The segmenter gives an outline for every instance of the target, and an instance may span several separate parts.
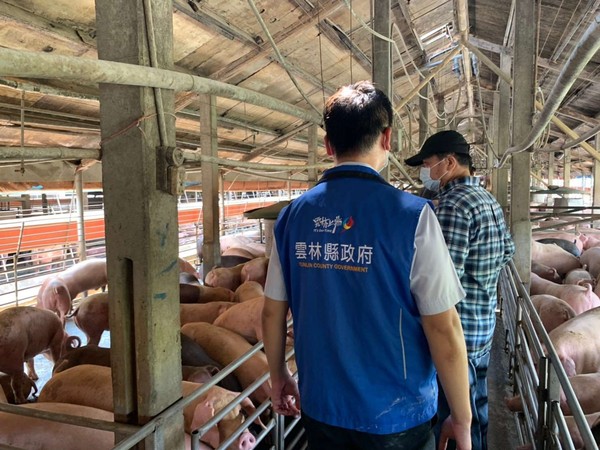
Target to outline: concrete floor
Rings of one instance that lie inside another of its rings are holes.
[[[53,363],[40,354],[34,358],[34,365],[39,378],[36,382],[39,392],[52,375]],[[65,327],[67,332],[70,336],[74,335],[80,337],[83,346],[87,344],[87,339],[85,335],[74,323],[72,319],[67,319]],[[100,347],[110,347],[110,333],[106,330],[103,334],[99,344]],[[33,396],[30,396],[29,401],[35,401]]]
[[[508,354],[504,351],[505,339],[505,333],[501,317],[498,315],[488,373],[489,416],[488,445],[488,450],[507,450],[516,449],[520,444],[518,440],[514,415],[505,405],[504,398],[512,396],[512,385],[508,375],[509,361]]]

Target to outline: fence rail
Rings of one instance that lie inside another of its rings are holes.
[[[510,355],[510,370],[513,381],[514,393],[521,396],[524,411],[515,415],[519,439],[522,445],[531,444],[535,450],[561,449],[576,449],[568,429],[565,417],[560,408],[560,391],[564,392],[569,408],[586,450],[599,450],[594,437],[557,354],[522,282],[512,261],[502,272],[499,283],[503,323],[506,331],[506,347]]]

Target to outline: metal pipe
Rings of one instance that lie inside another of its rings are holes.
[[[501,163],[505,161],[510,154],[522,152],[532,146],[549,122],[574,83],[587,64],[600,48],[600,13],[594,19],[584,34],[579,42],[574,48],[557,79],[539,116],[528,136],[522,142],[517,145],[507,149],[502,159]]]
[[[54,160],[60,159],[64,160],[85,159],[99,160],[101,157],[101,151],[97,149],[69,148],[53,147],[48,148],[14,147],[8,147],[4,146],[0,148],[0,160],[12,160],[16,161],[27,160],[41,160],[45,159]]]
[[[139,427],[131,425],[78,416],[27,408],[15,405],[0,403],[0,411],[12,414],[36,418],[44,420],[58,422],[106,431],[126,434],[130,434],[138,430]]]
[[[600,133],[600,124],[599,124],[587,132],[579,136],[579,138],[570,140],[566,142],[559,148],[563,150],[573,147],[586,140],[591,138]]]
[[[275,98],[247,89],[214,80],[173,71],[117,62],[56,55],[47,53],[22,51],[0,48],[0,75],[24,78],[39,78],[115,84],[168,89],[212,95],[248,103],[283,113],[319,125],[322,118],[320,114],[300,108]]]
[[[487,66],[495,73],[504,80],[512,87],[512,78],[497,66],[474,45],[467,41],[463,41],[462,44],[470,48],[472,52],[476,54],[483,63]],[[573,139],[578,139],[580,136],[571,129],[562,121],[557,116],[552,116],[550,119],[554,125],[555,125],[564,133]],[[599,152],[586,142],[581,142],[581,147],[597,160],[600,161],[600,152]],[[536,109],[540,111],[544,108],[540,102],[536,101],[535,104]],[[503,160],[498,163],[498,167],[500,167],[506,162]]]

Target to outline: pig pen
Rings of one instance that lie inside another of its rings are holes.
[[[263,345],[260,341],[251,350],[216,374],[211,380],[185,398],[181,399],[151,421],[142,427],[123,426],[111,422],[95,423],[85,418],[75,419],[66,415],[27,410],[18,406],[0,403],[0,411],[46,419],[66,423],[73,423],[92,428],[124,433],[129,435],[112,448],[125,450],[133,447],[146,437],[153,433],[160,433],[161,422],[170,415],[181,413],[184,408],[219,382],[256,353],[262,351]],[[270,413],[268,420],[263,420],[264,428],[252,423],[265,414],[271,405],[270,400],[266,400],[226,439],[222,441],[216,449],[220,450],[229,448],[241,434],[250,428],[256,438],[256,449],[288,449],[292,450],[306,448],[306,443],[298,419],[292,419]],[[191,441],[186,448],[195,449],[212,448],[201,442],[201,438],[205,434],[268,379],[269,374],[265,373],[200,428],[191,433]],[[41,355],[34,358],[39,379],[36,383],[40,391],[52,375],[53,364]],[[69,318],[65,327],[69,335],[79,336],[85,344],[86,338],[83,332]],[[99,345],[103,347],[110,347],[110,332],[104,332]],[[286,360],[293,356],[293,349],[286,354]],[[28,402],[35,402],[36,398],[32,395]]]
[[[582,448],[580,443],[577,447],[568,426],[568,419],[576,429],[587,450],[597,450],[598,446],[565,371],[542,323],[512,261],[501,273],[499,286],[502,323],[505,330],[506,349],[510,356],[510,375],[513,385],[513,393],[521,397],[523,410],[514,414],[519,445],[548,449],[569,449]],[[560,392],[562,388],[573,416],[566,417],[560,409]]]

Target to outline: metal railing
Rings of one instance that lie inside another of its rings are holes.
[[[154,433],[158,436],[163,436],[162,429],[166,419],[176,414],[182,414],[184,408],[203,395],[214,386],[257,353],[263,350],[263,344],[261,340],[241,357],[227,366],[199,388],[174,403],[168,408],[141,427],[89,418],[47,412],[0,403],[0,411],[15,414],[81,426],[128,435],[116,445],[112,450],[123,450],[130,449],[147,437]],[[270,435],[271,439],[270,450],[291,450],[302,449],[306,445],[302,430],[296,430],[299,424],[299,419],[287,420],[282,416],[272,413],[269,421],[255,437],[257,445]],[[269,374],[265,373],[244,390],[212,418],[196,430],[191,433],[191,450],[199,450],[202,436],[237,407],[269,378]],[[271,400],[267,399],[228,437],[220,443],[216,450],[224,450],[246,431],[254,422],[258,418],[271,407]],[[286,362],[295,354],[293,349],[286,353]],[[299,433],[292,436],[294,430]]]
[[[514,393],[521,396],[523,411],[516,414],[517,430],[521,444],[532,444],[536,450],[561,449],[575,449],[564,415],[560,407],[560,394],[562,389],[576,425],[587,450],[599,450],[587,421],[557,354],[543,325],[532,303],[528,292],[518,274],[513,262],[503,269],[499,284],[503,322],[506,332],[506,348],[510,355],[510,374],[513,380]]]

